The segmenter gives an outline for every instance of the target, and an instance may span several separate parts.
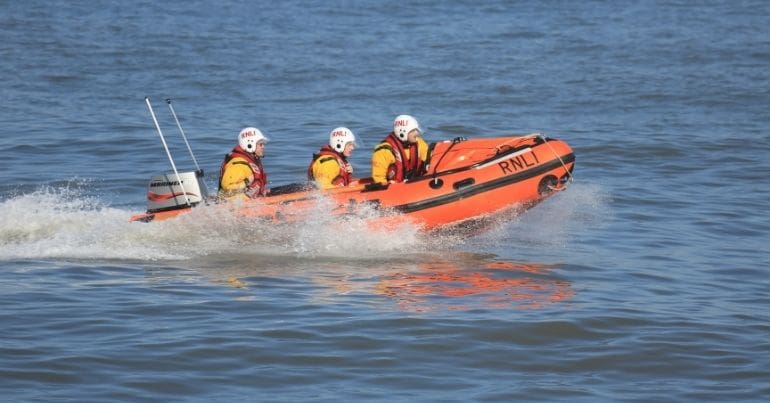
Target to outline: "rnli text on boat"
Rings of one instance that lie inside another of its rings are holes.
[[[514,156],[505,161],[498,162],[498,165],[504,174],[514,173],[514,172],[528,168],[539,164],[539,160],[534,152],[528,153],[532,158],[526,158],[527,154],[522,154]]]

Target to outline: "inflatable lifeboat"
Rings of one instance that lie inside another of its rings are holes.
[[[461,138],[431,143],[426,174],[403,182],[384,185],[372,183],[371,178],[360,179],[351,186],[322,191],[307,183],[293,184],[272,188],[270,195],[238,204],[237,209],[246,216],[277,222],[303,220],[321,196],[332,202],[332,214],[355,214],[364,208],[376,210],[383,221],[407,218],[424,230],[430,231],[494,217],[505,212],[518,211],[532,207],[556,191],[563,190],[572,179],[575,157],[573,151],[565,142],[536,133],[522,136],[470,139]],[[208,196],[202,173],[199,169],[194,172],[173,172],[155,176],[150,181],[147,196],[147,212],[130,217],[132,221],[147,222],[168,219],[190,211],[200,204],[226,205],[231,203],[218,203]]]

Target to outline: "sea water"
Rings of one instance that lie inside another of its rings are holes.
[[[411,3],[389,1],[269,2],[2,2],[0,11],[0,395],[4,401],[683,401],[767,401],[770,397],[770,185],[770,27],[770,3],[759,1],[570,2],[428,1]],[[335,126],[349,126],[363,143],[351,157],[356,176],[368,176],[370,151],[387,133],[394,116],[407,112],[421,121],[427,141],[542,132],[570,143],[577,157],[574,184],[531,210],[475,234],[422,234],[411,224],[379,232],[363,218],[342,223],[326,215],[321,202],[314,220],[276,228],[203,207],[173,222],[129,223],[128,217],[144,210],[147,180],[171,167],[143,99],[150,96],[176,165],[185,170],[196,169],[164,100],[170,97],[210,189],[215,189],[219,165],[243,126],[257,126],[270,138],[263,161],[272,186],[302,181],[311,157]]]

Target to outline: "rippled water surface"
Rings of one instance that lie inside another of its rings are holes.
[[[0,396],[7,401],[638,401],[766,401],[770,399],[770,188],[766,179],[770,173],[770,4],[761,1],[555,2],[249,2],[72,2],[63,4],[31,1],[0,3],[0,329]],[[575,182],[567,189],[521,215],[505,218],[480,233],[423,234],[407,223],[392,230],[376,230],[363,219],[340,224],[320,211],[314,221],[272,228],[204,207],[173,222],[128,223],[129,216],[143,210],[148,177],[170,167],[144,101],[151,98],[178,166],[193,166],[164,100],[170,96],[211,189],[220,161],[244,125],[258,126],[271,138],[264,163],[274,187],[302,179],[310,158],[333,126],[348,125],[365,143],[351,158],[357,175],[368,175],[370,150],[386,133],[395,114],[417,115],[430,141],[539,131],[567,141],[577,154]]]

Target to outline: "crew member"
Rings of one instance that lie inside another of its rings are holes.
[[[428,153],[428,145],[421,137],[422,131],[416,119],[409,115],[400,115],[395,118],[393,125],[393,131],[376,147],[372,156],[372,178],[375,183],[385,184],[393,182],[400,182],[425,174],[425,165]]]
[[[345,127],[338,127],[330,132],[328,144],[321,147],[318,153],[313,154],[313,158],[308,168],[308,180],[316,182],[321,189],[328,189],[336,187],[341,187],[350,185],[352,181],[352,175],[353,169],[348,160],[356,146],[356,139],[352,131]]]
[[[267,176],[262,165],[261,159],[264,155],[265,144],[268,140],[259,129],[252,127],[245,127],[238,135],[238,143],[231,152],[227,154],[221,166],[219,181],[219,198],[226,200],[244,200],[267,195],[270,191],[267,187]]]

